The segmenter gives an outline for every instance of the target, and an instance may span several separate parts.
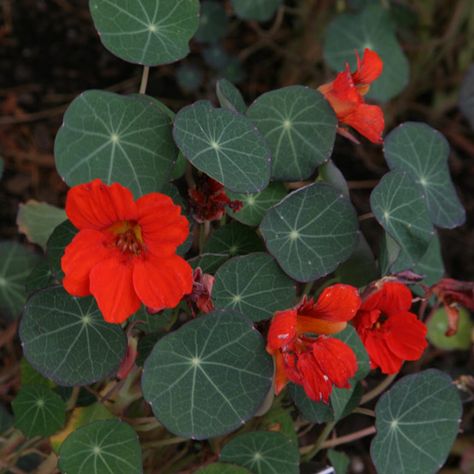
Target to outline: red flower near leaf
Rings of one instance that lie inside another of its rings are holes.
[[[191,310],[193,316],[195,316],[199,310],[204,313],[208,313],[212,311],[214,307],[211,297],[212,290],[215,279],[212,275],[203,273],[199,267],[193,271],[193,284],[192,293],[185,298]]]
[[[350,126],[374,143],[382,143],[382,134],[384,127],[384,118],[382,110],[379,106],[366,104],[363,97],[370,90],[370,84],[380,76],[383,68],[383,62],[376,52],[366,48],[361,61],[357,51],[357,70],[352,74],[347,63],[344,72],[338,73],[335,80],[317,88],[326,98],[334,110],[339,121]]]
[[[377,290],[368,296],[364,301],[353,323],[369,355],[372,368],[380,368],[383,373],[388,374],[398,373],[404,360],[419,360],[427,345],[425,337],[427,332],[426,326],[418,320],[416,315],[409,311],[412,304],[412,294],[406,286],[397,282],[386,282]]]
[[[63,282],[64,288],[71,294],[77,296],[93,295],[106,321],[113,323],[121,323],[140,308],[141,302],[150,307],[163,309],[176,306],[185,294],[190,293],[192,288],[192,270],[188,263],[176,254],[176,249],[187,237],[190,228],[187,219],[181,215],[181,209],[168,196],[158,193],[150,193],[134,201],[133,195],[128,189],[117,183],[109,186],[97,179],[89,183],[76,186],[69,190],[66,202],[66,215],[79,231],[67,248],[60,264],[65,274]]]
[[[289,381],[303,386],[306,393],[312,400],[328,403],[333,386],[348,388],[350,378],[354,376],[357,370],[357,361],[352,349],[340,340],[326,336],[342,331],[347,325],[347,321],[354,317],[361,303],[357,289],[348,285],[336,284],[324,290],[316,302],[305,299],[295,308],[275,313],[270,326],[267,341],[267,351],[274,357],[276,369],[275,380],[275,391],[278,395]]]
[[[238,200],[231,200],[224,191],[224,186],[211,178],[205,176],[198,182],[198,186],[189,189],[190,205],[192,214],[194,218],[198,223],[202,223],[206,221],[212,221],[221,219],[225,212],[226,205],[236,212],[242,208],[242,202]]]

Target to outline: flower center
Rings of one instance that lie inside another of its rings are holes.
[[[143,241],[141,227],[135,221],[121,221],[111,226],[109,229],[115,237],[115,245],[121,252],[136,255],[140,255],[143,250]]]

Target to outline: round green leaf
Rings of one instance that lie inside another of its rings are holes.
[[[219,79],[216,84],[216,93],[221,107],[226,108],[232,111],[244,114],[247,109],[245,102],[240,92],[234,85],[234,84],[226,79]]]
[[[278,7],[282,4],[282,0],[231,0],[236,14],[239,18],[247,20],[255,20],[263,22],[271,19],[275,13]]]
[[[226,212],[235,219],[244,224],[252,226],[258,226],[267,210],[276,204],[287,195],[287,191],[285,187],[282,183],[275,182],[269,184],[269,186],[259,193],[247,193],[247,194],[227,192],[228,196],[234,200],[240,200],[243,205],[239,211],[235,212],[228,207]]]
[[[277,473],[294,474],[299,474],[299,452],[296,444],[283,434],[275,432],[267,432],[262,431],[247,433],[237,436],[225,445],[220,454],[220,460],[226,462],[237,464],[249,469],[253,474],[273,474]]]
[[[414,181],[406,172],[392,171],[385,175],[371,193],[370,200],[371,208],[377,220],[387,233],[392,237],[409,259],[410,267],[414,266],[416,262],[420,260],[426,252],[435,233],[427,210],[425,197]]]
[[[226,463],[217,462],[217,463],[210,464],[206,466],[199,469],[195,474],[251,474],[251,472],[243,467],[230,464]]]
[[[103,379],[116,372],[125,354],[127,343],[125,335],[120,326],[106,323],[92,297],[80,298],[72,297],[61,288],[57,287],[40,291],[34,294],[27,303],[20,326],[20,336],[25,357],[36,370],[59,385],[69,386],[90,384]]]
[[[17,217],[17,223],[19,232],[25,234],[30,242],[38,244],[44,249],[47,241],[53,229],[67,218],[64,210],[46,203],[33,200],[29,200],[26,204],[20,204]]]
[[[233,258],[220,267],[215,276],[215,280],[212,292],[212,299],[217,309],[230,309],[237,310],[254,321],[269,319],[275,311],[291,307],[295,302],[295,284],[280,269],[271,256],[264,253],[255,253],[249,255]]]
[[[59,453],[59,467],[62,472],[69,474],[139,474],[143,473],[141,450],[137,434],[128,424],[117,420],[102,420],[90,423],[72,432],[61,445]]]
[[[448,166],[449,144],[443,135],[436,130],[423,123],[407,122],[400,125],[388,134],[384,142],[384,152],[387,162],[391,169],[403,171],[412,177],[425,197],[430,217],[434,225],[446,228],[452,228],[465,223],[465,211],[459,200],[451,180]]]
[[[355,49],[362,55],[365,47],[377,52],[383,61],[383,71],[381,75],[371,86],[368,97],[382,102],[386,102],[400,93],[407,85],[409,78],[409,64],[399,44],[395,35],[391,18],[388,10],[379,5],[369,5],[360,14],[340,14],[331,23],[326,31],[324,47],[324,58],[335,71],[342,71],[348,62],[353,71],[356,65]]]
[[[46,288],[54,285],[54,279],[50,267],[49,262],[45,259],[41,259],[33,268],[26,280],[25,285],[27,295],[35,291]]]
[[[62,398],[44,385],[23,385],[12,403],[13,412],[15,417],[15,426],[23,432],[27,437],[42,436],[49,436],[53,434],[63,427],[65,423],[65,419],[66,405]]]
[[[94,23],[103,44],[109,51],[123,60],[149,66],[154,66],[173,62],[183,58],[189,53],[189,42],[199,26],[199,0],[90,0],[89,6]]]
[[[301,180],[309,178],[317,167],[329,159],[333,148],[336,133],[337,119],[330,105],[320,93],[308,87],[298,86],[290,86],[263,94],[252,103],[247,112],[248,117],[255,123],[266,139],[272,151],[272,177],[279,180]]]
[[[413,473],[435,473],[443,466],[458,432],[462,410],[460,398],[453,381],[445,374],[433,368],[416,374],[404,377],[380,398],[376,406],[376,425],[377,433],[371,444],[371,457],[378,472],[386,474]]]
[[[70,221],[66,220],[55,228],[47,242],[47,249],[46,251],[52,273],[58,282],[61,282],[64,276],[61,267],[61,259],[64,254],[65,249],[69,244],[77,233],[78,231]]]
[[[198,41],[206,43],[212,43],[217,42],[226,35],[228,26],[228,18],[224,6],[215,1],[205,1],[207,0],[201,2],[201,9],[199,23],[199,27],[194,37]]]
[[[39,262],[40,257],[25,247],[15,242],[1,241],[0,246],[0,314],[4,317],[10,319],[14,319],[18,317],[26,300],[26,294],[25,285],[29,276],[34,266]]]
[[[276,259],[285,272],[297,281],[308,282],[323,276],[334,270],[338,264],[349,258],[357,242],[358,234],[358,224],[355,211],[348,199],[331,185],[320,183],[315,183],[292,193],[267,212],[260,226],[260,230],[265,240],[268,250]]]
[[[208,314],[186,324],[176,331],[161,338],[145,363],[142,381],[142,387],[145,399],[151,404],[156,417],[171,432],[181,436],[203,439],[218,436],[232,431],[249,419],[257,412],[271,386],[273,370],[272,358],[265,351],[263,339],[248,320],[241,314],[229,311],[222,311]]]
[[[457,333],[452,336],[446,336],[445,334],[448,329],[448,317],[444,308],[439,308],[428,321],[427,324],[428,331],[427,336],[429,340],[435,347],[446,350],[455,350],[453,349],[467,350],[471,347],[474,328],[470,315],[464,308],[459,308],[459,320]]]
[[[176,117],[174,125],[174,137],[178,146],[187,159],[197,168],[226,186],[230,190],[238,192],[258,192],[267,186],[270,178],[270,165],[271,159],[270,152],[264,140],[250,121],[243,116],[226,109],[215,109],[206,101],[199,101],[194,104],[180,110]]]
[[[99,178],[108,184],[118,182],[130,189],[136,197],[159,190],[168,180],[178,153],[172,138],[170,117],[164,113],[153,98],[132,96],[125,97],[114,93],[95,90],[91,90],[83,93],[72,102],[65,113],[63,125],[59,130],[55,142],[55,157],[57,170],[67,184],[72,186]]]

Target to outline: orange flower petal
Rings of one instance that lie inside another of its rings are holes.
[[[344,322],[324,321],[325,320],[317,319],[312,317],[304,316],[299,315],[297,319],[297,331],[298,335],[311,333],[314,334],[325,334],[323,335],[335,334],[344,330],[348,323]]]
[[[362,135],[372,142],[377,144],[383,142],[382,135],[385,126],[383,112],[380,106],[364,104],[360,104],[356,109],[343,117],[338,117],[342,122],[350,126],[356,130]]]
[[[275,351],[292,343],[296,336],[297,314],[296,309],[288,309],[290,310],[280,311],[275,313],[271,322],[267,338],[267,351],[272,354]]]
[[[133,267],[132,262],[128,259],[120,258],[118,254],[99,263],[94,267],[90,273],[90,289],[97,302],[99,308],[105,320],[110,323],[115,323],[119,324],[123,322],[140,308],[141,303],[134,290],[132,283]]]
[[[355,84],[369,84],[376,80],[381,74],[383,70],[383,62],[379,55],[375,52],[367,48],[364,51],[362,60],[361,61],[358,54],[356,51],[358,66],[356,72],[352,73],[352,78]]]
[[[142,236],[148,251],[158,257],[165,257],[173,255],[179,245],[185,241],[189,233],[189,223],[187,219],[181,215],[181,207],[175,204],[170,197],[160,193],[151,193],[139,198],[136,202],[138,213],[138,222],[141,228]]]
[[[63,282],[64,289],[74,296],[86,296],[91,294],[89,286],[89,273],[99,262],[109,257],[111,253],[111,249],[108,246],[109,241],[105,233],[94,230],[85,229],[76,234],[71,243],[66,247],[65,252],[61,260],[61,267],[65,275]]]
[[[176,255],[164,258],[158,258],[150,254],[147,258],[137,258],[134,263],[133,276],[133,285],[138,296],[145,306],[158,309],[171,308],[175,307],[181,300],[183,296],[192,292],[193,280],[192,269],[188,263],[183,259]]]
[[[68,191],[65,209],[68,217],[77,229],[92,229],[99,230],[104,229],[119,221],[128,220],[135,220],[137,217],[137,212],[132,193],[122,185],[115,183],[109,186],[103,183],[99,178],[91,182],[75,186]]]
[[[283,389],[284,389],[288,382],[288,380],[285,369],[285,365],[282,353],[278,350],[274,355],[275,370],[274,381],[274,390],[276,395],[279,395]]]

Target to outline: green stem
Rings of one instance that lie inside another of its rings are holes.
[[[148,66],[144,66],[141,81],[139,91],[140,94],[145,94],[148,82],[150,67]]]
[[[398,374],[398,373],[387,376],[379,385],[378,385],[373,389],[363,396],[361,400],[360,405],[363,405],[367,403],[378,396],[379,395],[387,388],[391,385],[396,378]]]
[[[328,422],[323,429],[314,445],[306,452],[302,458],[303,461],[309,462],[321,449],[323,444],[333,430],[337,422]]]

